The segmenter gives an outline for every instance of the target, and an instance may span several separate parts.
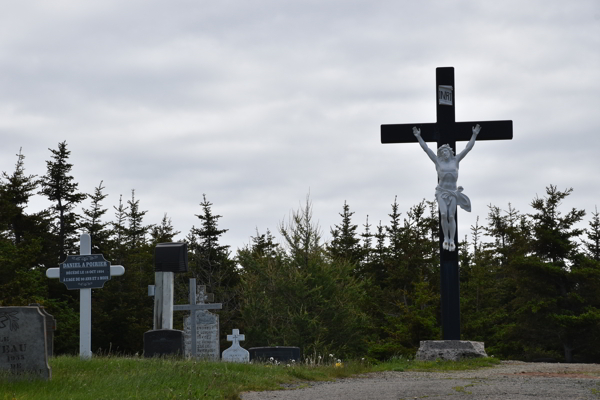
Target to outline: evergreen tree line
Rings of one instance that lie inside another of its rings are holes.
[[[220,313],[222,348],[230,347],[225,334],[235,328],[246,334],[245,347],[280,345],[299,346],[306,358],[334,354],[336,358],[360,358],[383,359],[398,355],[413,356],[422,340],[441,339],[441,325],[438,212],[436,203],[423,201],[402,214],[395,199],[387,221],[374,226],[367,220],[360,231],[347,202],[343,204],[340,222],[330,228],[331,239],[325,242],[313,217],[310,199],[275,228],[281,240],[277,241],[271,231],[256,232],[250,243],[234,252],[220,240],[226,229],[219,227],[220,215],[213,214],[212,203],[203,195],[197,222],[184,239],[188,245],[189,272],[176,275],[176,304],[187,304],[189,278],[196,278],[224,306]],[[166,214],[158,224],[146,224],[144,212],[132,189],[130,200],[121,198],[112,209],[106,208],[103,181],[89,194],[80,192],[73,176],[66,141],[51,151],[45,176],[26,175],[23,154],[19,153],[14,171],[0,176],[0,306],[42,304],[58,321],[54,348],[57,354],[78,352],[79,295],[54,279],[45,278],[46,269],[56,267],[69,254],[77,254],[79,233],[88,232],[92,239],[92,254],[103,254],[108,261],[125,266],[126,274],[108,281],[102,289],[92,291],[92,349],[96,352],[142,354],[144,332],[152,329],[153,299],[147,295],[147,286],[154,283],[153,251],[157,243],[170,242],[178,234]],[[529,213],[490,205],[485,225],[471,226],[471,240],[459,243],[462,339],[485,341],[488,353],[497,357],[526,360],[551,359],[559,361],[600,362],[600,348],[594,342],[600,335],[600,215],[596,209],[583,230],[584,210],[562,210],[562,201],[573,192],[549,185],[544,196],[533,198]],[[49,199],[50,208],[33,214],[26,211],[30,199],[37,195]],[[184,313],[175,312],[175,329],[181,329]]]

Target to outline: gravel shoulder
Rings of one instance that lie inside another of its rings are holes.
[[[391,372],[371,373],[331,382],[309,382],[305,388],[262,392],[246,392],[241,395],[242,400],[274,399],[283,400],[308,400],[335,399],[360,400],[369,399],[386,400],[419,399],[425,398],[438,400],[466,398],[473,399],[600,399],[600,364],[570,364],[528,363],[516,361],[503,361],[501,365],[491,368],[469,371],[443,372]]]

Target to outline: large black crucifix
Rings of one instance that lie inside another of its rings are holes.
[[[454,83],[454,68],[450,67],[436,68],[436,99],[437,123],[381,125],[381,140],[382,144],[393,143],[406,143],[419,142],[414,131],[420,131],[421,138],[426,142],[437,142],[438,149],[447,143],[456,154],[456,141],[468,141],[475,137],[477,141],[512,139],[512,121],[455,122],[455,109],[456,91]],[[442,326],[443,340],[460,340],[460,308],[458,258],[458,236],[456,228],[454,236],[454,245],[447,251],[444,242],[444,234],[440,223],[440,258],[441,280]],[[474,129],[478,124],[481,128],[480,133],[474,135]],[[455,214],[453,221],[457,222]]]

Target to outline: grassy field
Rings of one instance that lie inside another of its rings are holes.
[[[396,359],[376,365],[358,361],[338,363],[304,364],[240,364],[172,359],[147,359],[136,357],[98,357],[85,361],[73,356],[62,356],[51,359],[52,377],[51,381],[12,381],[0,375],[0,400],[38,400],[141,399],[145,400],[186,399],[239,399],[239,392],[281,389],[281,384],[301,383],[305,381],[331,380],[367,372],[420,370],[433,371],[443,371],[487,367],[500,363],[493,358],[470,360],[458,362],[419,362],[402,359]]]

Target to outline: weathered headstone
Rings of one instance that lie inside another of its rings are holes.
[[[183,355],[184,351],[183,342],[184,344],[183,331],[170,329],[162,329],[160,330],[152,330],[144,333],[144,356],[149,358],[153,357],[169,355]]]
[[[257,347],[249,348],[250,359],[253,360],[264,361],[268,361],[272,358],[277,361],[281,362],[285,362],[293,360],[299,361],[301,356],[300,352],[300,348],[291,346],[275,346],[273,347]]]
[[[240,346],[239,342],[245,340],[245,335],[239,333],[239,329],[233,329],[232,334],[227,336],[227,340],[232,342],[231,347],[223,351],[222,356],[223,361],[243,363],[249,363],[249,352]]]
[[[47,380],[51,378],[51,370],[48,364],[48,357],[46,339],[45,317],[37,307],[0,307],[0,373],[6,372],[17,378],[27,378],[36,377]]]
[[[223,305],[219,303],[209,304],[204,303],[213,299],[212,294],[206,294],[206,287],[202,285],[196,286],[196,279],[190,279],[190,305],[177,305],[173,306],[173,311],[190,311],[190,315],[184,318],[184,339],[185,353],[186,357],[192,357],[210,360],[220,360],[219,329],[219,316],[208,311],[208,309],[221,309]]]
[[[56,321],[54,317],[45,310],[43,306],[41,306],[37,303],[31,303],[29,306],[39,307],[41,313],[45,316],[46,332],[46,337],[48,357],[53,357],[53,340],[54,332],[57,328]]]

